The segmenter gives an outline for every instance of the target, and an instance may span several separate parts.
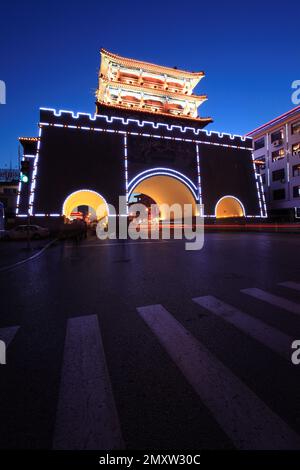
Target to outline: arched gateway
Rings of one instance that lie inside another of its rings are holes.
[[[237,198],[233,196],[223,196],[217,203],[215,209],[215,214],[216,218],[226,218],[245,217],[245,210],[243,205],[241,201]]]
[[[104,198],[98,193],[94,191],[86,189],[82,189],[84,190],[79,190],[72,193],[66,198],[63,204],[62,213],[66,218],[70,218],[72,213],[77,210],[81,206],[86,206],[90,208],[94,211],[95,215],[98,220],[108,215],[108,209],[107,204]]]

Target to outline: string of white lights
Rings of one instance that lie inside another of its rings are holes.
[[[127,155],[128,157],[127,140],[127,134],[125,134],[124,137],[124,156],[125,174],[125,182],[126,200],[127,204],[126,205],[126,211],[128,215],[128,205],[129,201],[128,190],[128,160]]]
[[[92,115],[91,113],[76,112],[69,110],[56,110],[52,108],[40,108],[40,111],[52,112],[55,117],[60,117],[64,114],[68,114],[74,119],[78,119],[81,117],[87,117],[91,121],[95,121],[101,119],[105,119],[107,123],[111,123],[111,124],[115,121],[120,121],[124,125],[128,125],[131,123],[136,124],[140,127],[144,127],[146,125],[151,125],[154,129],[158,129],[161,127],[166,129],[169,131],[178,130],[183,133],[190,131],[196,135],[203,134],[203,133],[210,137],[213,134],[217,135],[220,139],[227,135],[232,141],[237,138],[243,141],[249,140],[252,141],[252,138],[248,136],[244,136],[223,132],[204,130],[206,129],[195,128],[188,126],[180,126],[175,124],[171,124],[149,121],[128,118],[124,118],[117,116],[98,115],[96,114]]]
[[[154,138],[178,141],[182,141],[187,142],[200,144],[211,145],[244,150],[251,151],[251,148],[242,146],[220,143],[216,142],[204,141],[196,139],[192,139],[159,135],[146,133],[140,132],[142,133],[127,131],[123,131],[115,129],[108,129],[91,127],[83,126],[77,126],[66,124],[63,125],[61,124],[46,122],[40,122],[40,126],[47,126],[54,127],[75,129],[82,130],[108,133],[123,134]]]
[[[175,170],[159,168],[151,175],[168,174],[160,171],[172,172],[172,176],[177,178],[187,185],[192,192],[196,200],[202,204],[201,181],[200,168],[199,149],[198,144],[212,145],[251,151],[248,147],[201,140],[167,136],[152,134],[101,128],[46,122],[39,122],[39,138],[36,156],[31,155],[30,157],[34,158],[34,164],[32,176],[29,203],[29,212],[31,216],[33,213],[39,154],[43,126],[49,126],[90,131],[122,134],[124,138],[125,181],[127,202],[132,191],[131,187],[133,183],[138,177],[143,178],[139,182],[149,176],[149,170],[143,172],[128,183],[128,148],[127,135],[133,135],[178,141],[196,143],[197,169],[198,187],[190,180],[186,176]],[[134,119],[111,116],[91,114],[64,110],[57,111],[54,109],[44,108],[40,108],[41,111],[51,112],[55,117],[60,117],[64,114],[70,114],[74,120],[84,116],[93,121],[104,119],[108,123],[112,123],[118,121],[127,126],[131,123],[143,127],[149,124],[154,129],[158,129],[161,127],[170,131],[178,131],[182,133],[192,132],[197,136],[201,134],[208,136],[214,134],[221,138],[225,136],[229,136],[231,140],[238,139],[242,141],[250,140],[253,141],[251,137],[230,134],[204,130],[186,126],[171,125],[164,123],[160,123],[148,121],[141,121]],[[259,186],[256,180],[257,191],[261,216],[244,215],[247,217],[265,217],[267,216],[263,190],[262,192],[265,215],[263,215],[261,204],[261,200]],[[19,206],[21,190],[21,186],[19,185],[17,210],[16,215],[23,218],[24,214],[19,214]],[[61,215],[56,213],[50,214],[44,214],[40,213],[35,216],[44,216],[57,217]],[[205,215],[205,217],[215,217],[215,215]],[[147,173],[147,176],[140,176]],[[255,170],[255,179],[257,179]]]
[[[202,194],[201,181],[200,164],[200,160],[199,147],[197,143],[196,146],[196,150],[197,168],[198,188],[198,195],[199,203],[202,207]]]
[[[192,193],[196,201],[198,201],[197,188],[191,180],[183,174],[173,169],[167,168],[157,167],[159,168],[149,169],[144,171],[135,176],[128,184],[128,198],[131,195],[135,187],[137,187],[139,183],[148,178],[154,176],[169,176],[174,178],[184,183],[189,189]]]

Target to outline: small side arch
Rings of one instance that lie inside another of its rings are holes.
[[[95,212],[98,220],[108,215],[109,212],[107,203],[104,197],[100,194],[95,191],[87,189],[81,189],[74,192],[67,196],[63,204],[62,213],[65,217],[70,218],[71,214],[75,207],[82,206],[88,206],[92,208]]]
[[[217,203],[215,207],[215,218],[226,218],[245,217],[246,215],[245,209],[243,203],[236,197],[231,195],[227,195],[220,198]]]

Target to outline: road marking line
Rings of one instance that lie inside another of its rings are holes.
[[[298,283],[291,281],[288,281],[284,282],[278,283],[278,285],[292,289],[299,291],[300,291],[300,283]]]
[[[35,259],[41,255],[45,250],[57,241],[57,239],[53,239],[55,240],[52,240],[46,245],[38,252],[30,257],[18,262],[11,265],[5,266],[1,268],[0,267],[0,272],[1,272],[13,269],[27,262]]]
[[[144,306],[137,309],[140,315],[159,341],[203,402],[212,413],[216,420],[238,449],[289,449],[300,448],[300,437],[241,381],[197,340],[161,305]]]
[[[300,315],[300,304],[294,302],[286,299],[282,297],[275,295],[258,288],[248,288],[246,289],[242,289],[241,292],[249,295],[260,300],[262,300],[270,304],[283,309],[287,311],[295,314]]]
[[[140,240],[135,242],[128,242],[125,240],[120,242],[116,242],[104,243],[97,243],[99,242],[76,245],[72,243],[65,244],[65,248],[69,249],[88,248],[97,248],[109,246],[126,246],[130,245],[159,244],[167,244],[173,243],[186,242],[185,238],[175,240],[177,239],[161,240],[153,240],[149,239],[148,241],[144,241]],[[221,237],[214,237],[214,240],[229,241],[233,241],[226,236],[229,234],[224,234],[225,238]],[[233,235],[232,233],[229,235]]]
[[[68,319],[61,380],[53,445],[54,449],[77,450],[111,450],[124,448],[119,421],[115,404],[106,362],[97,316],[93,315]]]
[[[235,326],[237,328],[285,358],[291,361],[291,345],[294,339],[275,328],[247,314],[228,304],[227,304],[212,296],[208,295],[192,299],[196,303]]]
[[[4,342],[6,345],[7,346],[11,343],[19,328],[19,326],[11,326],[13,327],[8,327],[0,328],[0,340],[4,341]]]
[[[140,245],[149,244],[147,245],[154,244],[164,244],[178,242],[182,241],[180,240],[167,240],[161,241],[151,240],[149,241],[128,242],[124,241],[122,242],[108,243],[104,243],[86,244],[77,246],[73,244],[68,245],[64,246],[69,249],[72,248],[97,248],[109,246],[123,246],[136,245]]]

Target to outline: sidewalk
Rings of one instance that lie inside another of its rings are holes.
[[[0,269],[10,266],[14,264],[25,260],[36,254],[48,244],[52,239],[46,239],[42,240],[31,240],[31,248],[29,251],[27,248],[27,240],[17,241],[0,241]]]

